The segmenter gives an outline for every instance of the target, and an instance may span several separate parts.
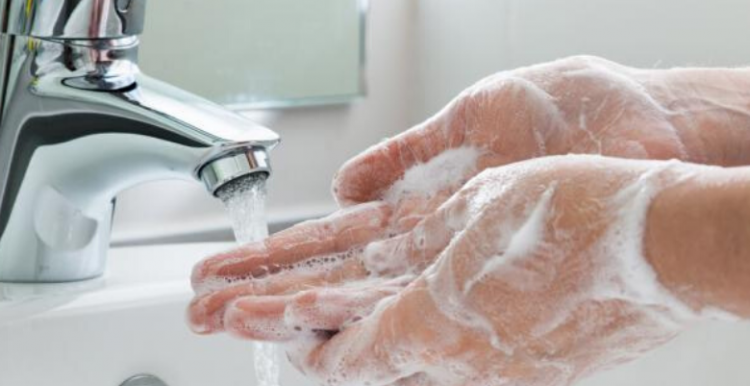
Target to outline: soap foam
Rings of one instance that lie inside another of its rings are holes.
[[[534,205],[532,210],[518,230],[509,230],[503,234],[500,240],[499,250],[503,252],[496,255],[485,263],[480,271],[467,281],[463,289],[464,295],[468,295],[475,285],[484,279],[488,276],[502,268],[512,267],[515,260],[525,257],[536,248],[538,248],[542,240],[546,218],[547,218],[551,199],[554,192],[554,187],[550,187],[544,192],[538,202]],[[524,272],[520,272],[516,269],[513,274],[524,276]]]
[[[621,190],[613,199],[612,207],[617,208],[617,219],[612,225],[604,238],[608,242],[602,243],[600,255],[605,258],[607,267],[595,285],[594,295],[601,299],[619,299],[647,306],[660,306],[669,308],[678,319],[691,319],[697,316],[693,310],[675,297],[659,282],[656,273],[643,255],[644,247],[643,242],[647,215],[650,204],[657,193],[667,187],[691,177],[692,173],[678,161],[669,161],[651,169],[630,185]]]
[[[455,276],[450,258],[455,248],[455,243],[451,243],[438,258],[436,262],[425,270],[424,275],[427,287],[437,309],[446,317],[460,324],[478,331],[486,336],[492,347],[508,355],[512,355],[513,348],[503,343],[492,324],[484,315],[468,306],[468,299],[461,287],[455,280]]]
[[[449,149],[431,159],[425,163],[416,164],[407,170],[401,180],[394,183],[384,196],[385,201],[392,203],[397,203],[404,197],[412,195],[424,196],[428,197],[435,193],[447,188],[454,188],[469,178],[476,169],[478,160],[481,155],[481,151],[474,147],[463,146],[458,148]]]

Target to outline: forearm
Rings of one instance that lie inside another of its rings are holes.
[[[670,112],[670,120],[688,150],[692,162],[726,166],[741,166],[750,165],[750,69],[702,68],[685,68],[650,72],[645,83],[659,103]]]
[[[647,219],[645,239],[645,252],[661,283],[682,300],[698,311],[707,307],[722,309],[743,317],[750,317],[750,168],[703,170],[701,175],[676,186],[665,189],[654,198]]]

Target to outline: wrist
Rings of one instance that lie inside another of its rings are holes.
[[[647,84],[654,97],[669,113],[668,118],[688,149],[689,161],[724,166],[741,166],[750,165],[750,69],[729,69],[723,68],[711,69],[687,68],[655,71]]]
[[[657,274],[659,281],[676,296],[697,311],[709,308],[718,308],[745,317],[750,317],[750,300],[747,296],[750,290],[750,168],[725,169],[713,168],[698,168],[696,176],[664,190],[655,197],[649,210],[645,234],[645,254]]]

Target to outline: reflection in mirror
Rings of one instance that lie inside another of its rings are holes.
[[[148,2],[146,26],[141,42],[140,63],[144,72],[222,104],[239,109],[247,108],[344,103],[363,93],[364,30],[366,0],[327,0],[323,2],[292,0],[153,0]]]

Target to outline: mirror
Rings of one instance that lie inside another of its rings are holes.
[[[146,28],[141,40],[140,65],[145,73],[235,109],[345,103],[364,92],[363,71],[366,0],[328,0],[323,2],[308,0],[152,0],[147,3]]]

